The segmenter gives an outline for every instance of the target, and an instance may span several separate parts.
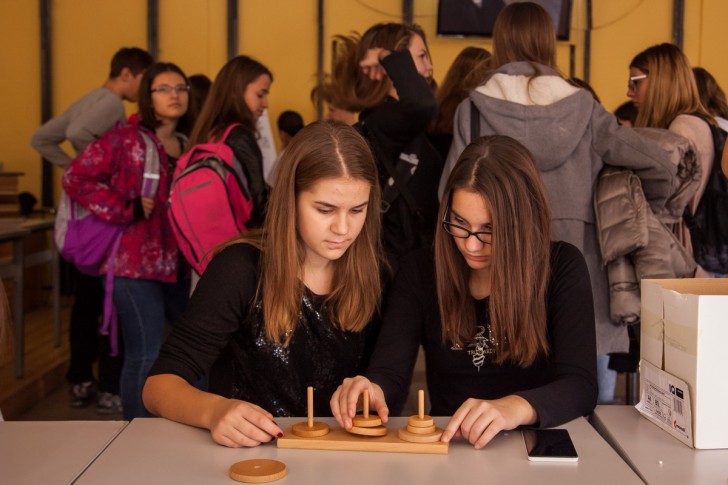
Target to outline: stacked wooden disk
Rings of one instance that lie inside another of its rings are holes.
[[[387,433],[387,428],[382,425],[382,420],[377,416],[369,414],[369,395],[368,390],[365,389],[363,399],[363,413],[354,417],[352,421],[352,426],[348,431],[351,433],[364,436],[385,436]]]
[[[323,436],[329,433],[330,429],[326,423],[318,422],[314,422],[313,409],[314,411],[313,398],[313,387],[309,386],[307,389],[307,412],[308,410],[307,422],[297,423],[293,425],[292,430],[293,434],[305,438],[313,438]]]
[[[418,396],[418,414],[410,417],[406,428],[402,428],[398,430],[398,435],[400,439],[410,442],[421,443],[435,442],[440,440],[443,430],[436,427],[434,423],[434,419],[430,416],[424,415],[424,391],[419,389]]]

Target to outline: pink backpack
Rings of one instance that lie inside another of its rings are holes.
[[[213,250],[222,243],[246,230],[245,223],[249,220],[253,206],[245,175],[239,161],[235,159],[232,150],[225,142],[230,132],[238,124],[231,124],[217,142],[196,145],[180,158],[177,163],[170,192],[168,212],[172,227],[181,252],[197,273],[201,275],[205,270],[213,255]]]

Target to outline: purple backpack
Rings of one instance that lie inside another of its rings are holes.
[[[71,200],[66,193],[62,192],[54,228],[54,238],[57,249],[63,258],[74,265],[81,273],[91,276],[101,276],[100,270],[104,262],[108,259],[107,271],[105,277],[104,323],[101,331],[102,335],[108,335],[111,329],[112,341],[112,355],[118,355],[118,330],[115,310],[113,306],[113,293],[114,263],[121,239],[127,225],[110,223],[99,218],[85,208]],[[139,130],[146,147],[142,193],[143,197],[155,197],[159,182],[159,156],[155,142],[145,133]]]

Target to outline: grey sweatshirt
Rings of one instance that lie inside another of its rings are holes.
[[[530,150],[541,173],[551,205],[553,239],[572,243],[584,254],[590,273],[595,304],[598,354],[628,350],[628,341],[625,327],[617,327],[609,320],[607,282],[597,243],[594,223],[593,192],[598,175],[604,164],[613,164],[634,170],[641,180],[645,194],[653,209],[660,210],[674,189],[676,167],[670,162],[668,154],[655,143],[618,124],[615,117],[594,100],[591,94],[570,84],[551,68],[524,62],[517,62],[501,66],[459,106],[455,116],[453,141],[441,180],[439,191],[441,197],[447,179],[457,159],[470,140],[470,100],[474,102],[480,114],[480,135],[507,135],[519,141]],[[537,68],[542,75],[534,77]]]
[[[66,140],[70,141],[77,154],[84,150],[88,144],[101,137],[104,133],[113,128],[117,122],[125,120],[125,112],[123,103],[120,97],[107,88],[102,87],[93,90],[76,101],[60,115],[48,121],[35,132],[31,139],[31,144],[41,155],[52,163],[61,167],[66,167],[72,159],[59,145]]]

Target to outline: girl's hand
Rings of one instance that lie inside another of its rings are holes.
[[[537,421],[537,414],[531,405],[524,399],[519,396],[512,395],[496,400],[480,400],[471,398],[465,401],[455,413],[446,427],[441,438],[442,442],[449,442],[454,436],[461,435],[477,449],[484,447],[499,432],[503,430],[511,430],[521,425],[532,424]]]
[[[359,399],[365,389],[369,391],[369,411],[375,411],[385,424],[388,420],[388,408],[385,401],[383,392],[379,385],[373,383],[363,376],[357,376],[353,378],[346,378],[333,394],[330,403],[332,414],[342,428],[349,430],[352,426],[352,420],[355,416]]]
[[[141,197],[141,202],[144,214],[145,219],[150,219],[154,206],[154,199],[150,197]]]
[[[381,59],[389,55],[391,51],[381,48],[371,48],[373,49],[368,49],[363,58],[359,64],[364,74],[373,80],[378,81],[382,80],[386,75],[386,71],[380,63]]]
[[[214,441],[219,444],[233,448],[256,446],[270,441],[276,437],[283,437],[282,431],[274,421],[272,415],[255,404],[243,401],[231,399],[222,399],[213,406],[208,427]]]

